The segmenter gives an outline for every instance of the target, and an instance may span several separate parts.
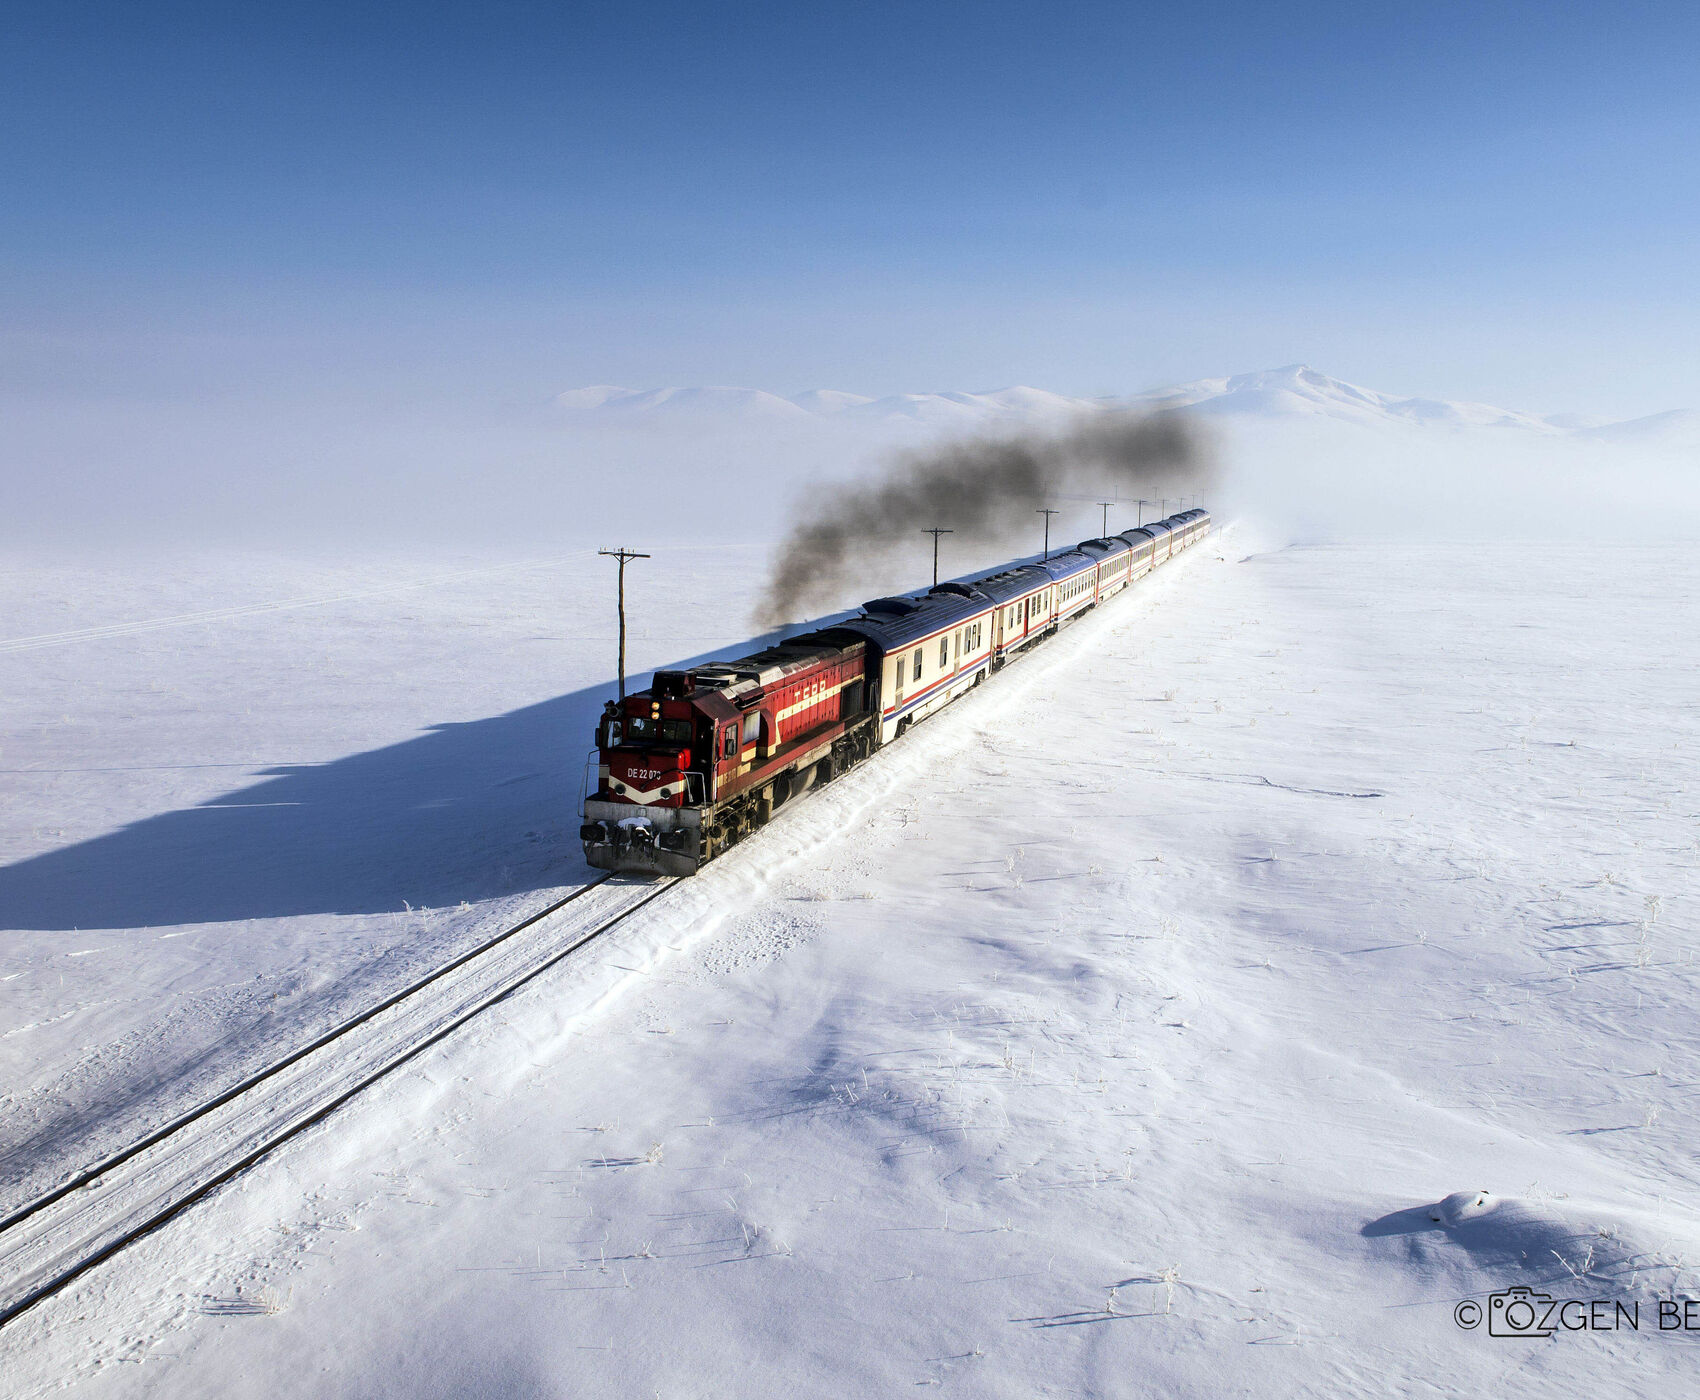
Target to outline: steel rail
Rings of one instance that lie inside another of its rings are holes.
[[[60,1291],[94,1267],[168,1223],[187,1208],[268,1155],[271,1151],[325,1118],[374,1083],[401,1067],[478,1015],[501,1002],[583,946],[660,897],[677,881],[674,877],[621,912],[593,928],[393,1058],[305,1116],[266,1137],[248,1151],[179,1198],[0,1311],[0,1328]],[[529,919],[508,933],[530,926],[584,891],[579,891]]]
[[[0,1220],[1,1234],[189,1125],[351,1031],[568,904],[612,877],[604,875],[438,968],[262,1070],[251,1075],[118,1152],[85,1169],[67,1181]]]
[[[0,1328],[61,1290],[94,1267],[160,1227],[290,1139],[319,1122],[367,1088],[439,1042],[478,1015],[501,1002],[576,951],[660,897],[677,879],[667,879],[655,890],[583,934],[395,1056],[306,1115],[265,1136],[249,1150],[180,1197],[0,1310]],[[613,878],[612,874],[602,876],[451,961],[262,1071],[246,1079],[11,1215],[0,1227],[1,1233],[176,1133],[459,968]]]

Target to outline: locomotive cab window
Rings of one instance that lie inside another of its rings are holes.
[[[641,716],[630,716],[629,721],[629,728],[630,736],[635,740],[648,740],[656,737],[656,721],[650,718]]]
[[[606,724],[605,730],[604,747],[616,747],[621,744],[623,737],[623,725],[619,719],[610,719]]]
[[[660,720],[660,737],[666,743],[689,744],[692,739],[692,726],[690,720],[672,719]]]

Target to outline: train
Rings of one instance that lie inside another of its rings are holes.
[[[766,824],[780,807],[841,774],[982,683],[1009,661],[1205,537],[1212,525],[1209,511],[1196,507],[1112,536],[1090,539],[1040,560],[1010,564],[976,578],[939,583],[924,592],[869,600],[856,615],[744,657],[654,673],[650,687],[607,703],[597,728],[595,789],[587,781],[581,835],[587,861],[595,869],[660,876],[688,876]]]

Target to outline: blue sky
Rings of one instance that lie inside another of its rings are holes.
[[[1672,5],[1172,4],[545,5],[313,4],[279,5],[11,4],[0,21],[0,282],[5,397],[15,404],[268,402],[337,412],[455,398],[522,405],[574,384],[742,383],[789,391],[825,385],[867,392],[1031,384],[1098,394],[1300,361],[1380,389],[1626,416],[1700,403],[1698,11]]]

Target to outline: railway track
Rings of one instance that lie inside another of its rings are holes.
[[[119,1151],[88,1167],[0,1220],[0,1328],[129,1246],[154,1231],[312,1125],[656,899],[677,881],[670,879],[635,886],[605,875],[501,932]]]

